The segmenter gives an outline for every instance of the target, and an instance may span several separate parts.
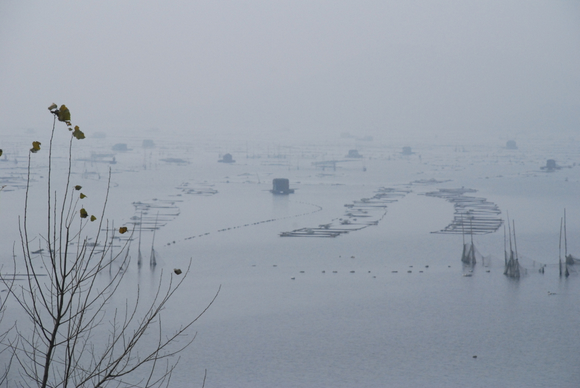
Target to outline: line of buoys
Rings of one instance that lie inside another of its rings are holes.
[[[271,222],[277,221],[285,219],[298,217],[312,214],[321,210],[322,210],[322,207],[312,204],[307,204],[317,207],[317,209],[311,212],[288,216],[279,218],[275,218],[266,220],[259,221],[252,223],[248,223],[241,225],[225,228],[217,230],[217,232],[224,232],[244,227],[248,227],[254,225],[258,225],[266,223]],[[184,242],[185,241],[195,238],[197,236],[191,236],[184,238]],[[210,232],[206,232],[205,234],[198,235],[197,237],[205,236],[210,234]],[[304,203],[303,201],[298,203]],[[169,245],[171,244],[166,244]]]

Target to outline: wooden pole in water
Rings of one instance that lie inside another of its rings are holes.
[[[141,243],[142,229],[142,224],[143,218],[142,220],[143,215],[143,211],[141,211],[140,216],[140,221],[139,226],[140,224],[139,232],[138,251],[138,259],[137,263],[139,268],[141,267],[142,263]]]
[[[561,278],[562,274],[562,269],[561,250],[562,241],[563,223],[563,218],[561,218],[560,232],[559,241],[559,275]]]
[[[472,217],[470,217],[470,240],[471,244],[470,251],[470,264],[475,264],[475,250],[473,242],[473,232]]]
[[[150,262],[150,266],[152,267],[156,266],[156,258],[154,246],[156,230],[157,230],[157,221],[159,213],[158,211],[156,218],[155,225],[153,233],[151,251]]]
[[[564,209],[564,237],[565,247],[564,252],[565,258],[567,255],[567,237],[566,220],[566,209]]]
[[[508,229],[509,235],[510,251],[510,255],[512,251],[513,253],[512,242],[512,238],[511,223],[509,221],[509,212],[508,214]]]
[[[567,255],[568,257],[567,250],[567,239],[566,220],[566,209],[564,209],[564,240],[565,244],[564,255],[565,275],[567,278],[569,275],[569,274],[567,262]]]
[[[505,222],[503,226],[504,238],[504,264],[507,268],[507,240],[506,231]]]
[[[515,228],[515,220],[512,220],[513,224],[514,243],[515,257],[516,272],[515,272],[517,277],[519,277],[520,273],[519,272],[519,259],[517,251],[516,231]]]
[[[463,219],[463,213],[461,213],[461,222],[462,232],[462,236],[463,248],[465,245],[465,235]]]

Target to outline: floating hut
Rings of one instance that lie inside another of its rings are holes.
[[[413,152],[411,147],[410,146],[406,146],[402,148],[402,154],[405,155],[411,155],[415,153]]]
[[[289,179],[283,178],[274,178],[272,184],[273,182],[273,187],[271,191],[274,194],[278,194],[285,195],[289,194],[294,193],[295,190],[289,188]]]
[[[223,156],[223,158],[219,160],[218,161],[218,162],[223,163],[235,163],[235,159],[234,161],[233,158],[231,154],[227,153]]]
[[[126,143],[118,143],[114,145],[113,144],[112,149],[113,151],[124,152],[129,150]]]
[[[506,149],[514,150],[518,149],[517,145],[515,140],[508,140],[506,143]]]
[[[541,167],[542,170],[545,170],[549,172],[561,169],[561,167],[557,165],[556,161],[553,159],[548,159],[545,166]]]
[[[359,154],[358,150],[354,149],[352,149],[348,151],[348,154],[344,157],[351,158],[362,158],[363,156]]]
[[[155,144],[153,140],[149,139],[144,139],[142,144],[142,148],[155,148]]]

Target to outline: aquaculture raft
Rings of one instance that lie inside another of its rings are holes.
[[[431,233],[454,234],[468,234],[473,235],[493,233],[499,229],[503,223],[503,219],[500,217],[501,211],[497,205],[489,201],[485,198],[464,195],[467,193],[474,193],[478,190],[466,188],[459,188],[457,189],[440,189],[436,191],[425,193],[425,195],[444,199],[454,204],[455,213],[453,221],[442,230],[431,232]]]
[[[317,227],[308,227],[280,233],[280,237],[335,237],[349,232],[361,230],[374,225],[378,225],[379,221],[385,216],[388,204],[395,202],[411,191],[407,190],[383,187],[378,189],[373,197],[356,200],[349,204],[343,205],[348,209],[343,217],[333,220],[329,223],[320,225]]]

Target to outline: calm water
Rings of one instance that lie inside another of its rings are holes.
[[[417,154],[402,158],[400,148],[371,143],[357,146],[365,159],[341,163],[336,171],[315,169],[311,161],[341,159],[354,146],[345,140],[328,143],[297,144],[294,148],[284,148],[275,143],[205,142],[189,145],[156,139],[158,148],[145,152],[137,144],[132,152],[116,155],[109,208],[117,226],[128,222],[136,213],[132,201],[172,203],[180,212],[157,231],[155,246],[161,260],[153,272],[147,265],[138,270],[134,261],[125,278],[126,293],[138,282],[147,290],[158,274],[193,265],[185,284],[164,314],[168,331],[196,315],[222,285],[217,301],[195,326],[197,340],[183,353],[172,386],[200,386],[207,368],[207,387],[567,387],[580,386],[577,357],[580,344],[580,280],[577,273],[564,280],[557,275],[559,226],[564,207],[568,212],[568,251],[580,255],[580,201],[580,174],[577,166],[547,174],[539,169],[551,156],[564,166],[578,163],[570,143],[531,142],[512,154],[495,144],[466,147],[466,152],[452,145],[416,146]],[[421,194],[441,188],[456,188],[464,186],[479,190],[475,195],[487,198],[516,221],[518,249],[528,262],[534,260],[548,265],[543,276],[530,266],[528,275],[516,281],[503,276],[503,231],[474,238],[481,254],[492,256],[489,267],[475,266],[472,278],[462,276],[465,270],[460,262],[462,236],[429,233],[443,228],[453,220],[453,204]],[[346,203],[373,196],[379,187],[405,188],[412,191],[390,206],[378,225],[334,238],[281,238],[279,232],[334,222],[344,216]],[[108,166],[102,164],[75,161],[76,179],[99,199]],[[0,213],[9,220],[15,220],[23,190],[2,192]],[[275,197],[268,192],[273,178],[288,177],[296,194]],[[2,245],[11,247],[17,236],[12,228],[2,224]],[[217,163],[218,155],[231,151],[236,164]],[[142,252],[150,251],[152,234],[147,230],[142,237]],[[217,190],[213,195],[188,194],[184,188]],[[183,158],[191,163],[179,165],[159,161],[166,157]],[[418,179],[433,179],[448,182],[428,185],[408,184]],[[104,153],[111,145],[99,140]],[[115,302],[121,304],[125,294],[116,296]],[[1,256],[6,265],[11,255]],[[135,259],[136,240],[131,248]]]

